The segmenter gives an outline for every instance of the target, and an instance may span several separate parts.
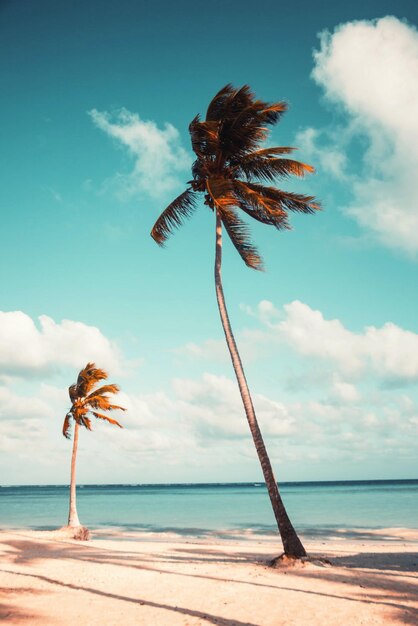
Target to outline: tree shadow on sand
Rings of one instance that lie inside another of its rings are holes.
[[[0,622],[15,623],[21,623],[25,621],[31,622],[36,617],[33,611],[23,611],[18,605],[18,596],[25,594],[36,594],[36,595],[44,593],[43,591],[35,589],[31,587],[0,587],[0,596],[2,599],[0,602]]]
[[[29,565],[39,560],[52,559],[68,559],[135,569],[182,577],[204,579],[222,584],[229,584],[290,591],[298,594],[345,600],[362,604],[375,605],[388,610],[392,620],[407,625],[418,624],[418,614],[411,605],[417,598],[417,579],[414,575],[418,554],[414,552],[361,553],[330,558],[332,567],[321,567],[308,563],[306,567],[284,568],[273,570],[267,567],[267,555],[254,552],[229,552],[216,546],[210,548],[196,544],[165,552],[143,553],[139,551],[125,551],[111,550],[90,544],[83,545],[60,541],[55,544],[30,540],[8,540],[8,544],[15,552],[9,556],[15,564]],[[304,589],[289,585],[290,577],[281,574],[308,579],[320,580],[337,583],[342,593],[327,593],[325,584],[324,591]],[[237,570],[227,570],[232,576],[228,578],[197,571],[190,572],[187,566],[191,563],[197,565],[207,563],[228,563],[237,565]],[[261,567],[265,570],[266,578],[263,582],[234,578],[240,573],[239,565],[252,563],[255,569]],[[240,626],[240,622],[232,622],[217,616],[204,618],[211,623]],[[186,613],[191,609],[158,605],[163,609]],[[127,597],[126,601],[155,605],[149,602]],[[170,571],[170,564],[184,566]],[[93,593],[106,594],[97,590],[85,589]],[[56,584],[67,585],[56,580]],[[194,616],[199,617],[198,612],[193,612]],[[320,557],[325,555],[312,555]]]
[[[389,570],[397,572],[418,572],[418,552],[388,552],[386,553],[362,553],[332,558],[332,564],[337,566],[360,569],[385,570]]]
[[[258,626],[251,622],[243,622],[239,620],[229,619],[207,613],[208,612],[194,610],[183,607],[154,602],[144,599],[130,597],[103,591],[89,587],[81,586],[71,583],[65,583],[53,578],[41,575],[9,571],[1,568],[0,571],[18,576],[28,577],[69,589],[97,595],[110,599],[118,600],[135,604],[179,613],[184,615],[201,619],[218,626]]]

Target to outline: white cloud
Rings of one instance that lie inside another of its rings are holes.
[[[98,328],[75,321],[67,320],[57,323],[50,316],[40,315],[38,326],[28,315],[21,311],[0,312],[0,374],[31,375],[43,374],[48,371],[52,371],[62,366],[70,366],[80,369],[89,361],[96,361],[102,367],[118,374],[123,368],[121,355],[117,347],[102,334]]]
[[[333,392],[337,399],[338,399],[345,403],[351,403],[358,402],[360,398],[359,392],[355,386],[343,380],[336,374],[334,374],[333,379]]]
[[[345,375],[357,377],[361,373],[368,371],[384,379],[405,382],[418,382],[418,334],[401,328],[394,323],[388,322],[379,328],[372,326],[364,328],[362,332],[354,332],[348,329],[338,319],[326,320],[322,313],[299,301],[294,302],[284,305],[282,313],[271,304],[267,309],[265,302],[259,303],[260,319],[267,328],[270,338],[286,342],[300,354],[331,362]],[[266,310],[270,311],[270,318],[266,316]]]
[[[316,155],[322,168],[340,178],[348,177],[345,152],[349,140],[356,137],[366,138],[368,146],[362,156],[361,173],[351,174],[350,181],[353,197],[345,211],[384,245],[415,255],[418,251],[418,190],[415,179],[418,168],[418,144],[414,139],[418,134],[418,34],[415,28],[393,17],[386,17],[371,21],[359,21],[341,25],[331,34],[327,32],[322,33],[320,49],[314,53],[315,67],[312,74],[315,81],[322,86],[329,101],[341,107],[349,117],[345,128],[331,128],[323,130],[307,129],[299,138],[311,154]],[[324,146],[324,135],[328,137]]]
[[[359,332],[350,331],[340,320],[327,320],[322,313],[297,300],[280,309],[264,299],[255,310],[244,307],[261,326],[255,331],[278,361],[275,345],[283,355],[285,342],[306,364],[306,355],[314,365],[315,373],[327,372],[306,395],[286,393],[274,379],[274,391],[253,392],[255,409],[273,464],[284,461],[294,467],[333,462],[339,458],[349,463],[382,458],[384,454],[397,454],[411,459],[414,453],[418,421],[413,387],[408,387],[408,394],[376,385],[376,381],[397,377],[409,381],[418,379],[417,336],[392,324],[366,328]],[[141,394],[122,392],[116,402],[129,410],[117,417],[124,426],[123,431],[95,420],[93,433],[83,432],[80,441],[80,482],[140,482],[190,480],[190,467],[201,480],[238,478],[243,470],[251,476],[260,471],[236,381],[229,377],[206,373],[200,376],[175,378],[170,389]],[[6,354],[21,379],[4,376],[0,391],[0,464],[7,481],[36,482],[67,481],[71,446],[61,435],[62,422],[69,403],[66,382],[60,387],[38,383],[32,373],[67,364],[80,349],[74,333],[79,326],[70,326],[71,334],[67,337],[67,327],[48,318],[38,325],[21,312],[5,317],[9,325],[0,338],[4,369]],[[81,324],[83,340],[91,347],[98,335],[108,348],[107,339]],[[14,355],[10,345],[18,346]],[[31,347],[26,355],[24,345]]]
[[[207,373],[200,380],[182,379],[174,379],[173,386],[176,394],[180,401],[180,413],[189,419],[193,428],[204,438],[246,438],[250,436],[244,410],[236,382],[228,378]],[[296,426],[294,418],[290,415],[285,405],[270,399],[260,394],[255,394],[253,398],[258,418],[265,434],[271,437],[281,437],[289,435],[295,431]]]
[[[159,199],[176,191],[183,180],[179,175],[189,168],[191,164],[191,158],[188,152],[182,147],[178,129],[166,122],[163,128],[159,129],[154,121],[141,120],[139,115],[123,109],[114,115],[113,120],[111,114],[93,109],[89,113],[95,125],[128,149],[129,154],[134,160],[133,170],[127,174],[118,174],[111,180],[111,185],[115,190],[119,197],[128,197],[140,193],[145,193],[151,197]]]
[[[304,154],[315,163],[318,170],[325,175],[330,175],[343,181],[347,179],[346,168],[347,170],[347,156],[344,150],[340,146],[342,142],[341,132],[335,133],[328,130],[327,132],[309,127],[297,133],[295,142]]]
[[[11,388],[0,387],[0,419],[7,419],[20,420],[25,419],[40,418],[51,415],[51,406],[43,399],[36,396],[19,396],[12,392]]]

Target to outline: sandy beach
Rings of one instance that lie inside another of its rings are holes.
[[[81,542],[67,539],[56,533],[20,530],[0,533],[1,551],[0,581],[1,599],[0,619],[10,624],[53,625],[95,624],[156,625],[181,625],[216,624],[224,626],[335,625],[418,624],[418,531],[395,529],[355,532],[338,531],[327,536],[313,538],[305,537],[306,546],[314,561],[293,566],[268,567],[269,560],[279,553],[279,542],[273,536],[258,536],[253,534],[194,537],[163,533],[104,531],[95,532],[91,541]]]

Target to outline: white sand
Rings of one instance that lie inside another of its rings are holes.
[[[267,561],[281,552],[278,538],[250,535],[222,539],[211,537],[200,539],[169,534],[113,532],[96,532],[90,542],[77,542],[53,533],[29,531],[0,532],[0,576],[1,598],[0,619],[9,624],[92,626],[96,625],[144,625],[148,626],[214,624],[225,626],[319,626],[330,625],[347,626],[389,624],[418,625],[418,531],[389,529],[358,533],[337,533],[330,538],[304,539],[311,556],[330,558],[332,566],[323,566],[320,562],[276,569],[267,566]]]

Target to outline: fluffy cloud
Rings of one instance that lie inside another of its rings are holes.
[[[39,418],[51,415],[51,406],[42,397],[36,396],[20,396],[12,392],[10,388],[4,387],[0,387],[0,419],[6,419],[21,420]]]
[[[38,325],[26,314],[21,311],[13,312],[0,312],[0,374],[21,375],[32,375],[43,374],[63,366],[70,366],[80,369],[89,361],[95,360],[103,367],[109,369],[113,373],[120,373],[122,366],[122,360],[118,349],[102,334],[98,328],[75,321],[63,320],[60,324],[44,314],[40,316]]]
[[[129,197],[138,193],[145,193],[151,197],[159,199],[166,196],[176,190],[182,182],[182,177],[178,175],[189,168],[191,163],[191,157],[182,146],[179,133],[175,127],[166,122],[163,129],[159,129],[154,121],[141,120],[138,115],[125,109],[120,110],[113,118],[110,114],[93,109],[89,113],[95,125],[126,148],[135,162],[132,171],[127,174],[119,174],[112,180],[111,184],[119,197]]]
[[[325,319],[322,313],[299,301],[284,305],[282,313],[270,302],[264,301],[258,305],[257,311],[264,326],[268,328],[268,338],[287,342],[299,354],[331,362],[343,375],[356,377],[366,371],[385,379],[402,382],[418,382],[418,334],[401,328],[394,323],[388,322],[379,328],[372,326],[367,327],[361,332],[356,333],[346,328],[339,319],[329,320]],[[346,388],[342,392],[341,381],[336,385],[344,395],[355,395]]]
[[[296,468],[303,464],[329,463],[343,459],[348,463],[377,460],[392,454],[413,459],[418,421],[413,387],[408,388],[408,394],[376,385],[376,380],[399,377],[406,381],[418,380],[418,336],[393,324],[386,324],[380,328],[370,327],[354,333],[338,320],[329,320],[306,304],[295,301],[278,310],[270,301],[262,301],[255,310],[245,309],[260,322],[255,334],[274,355],[275,344],[280,344],[279,355],[286,353],[285,344],[297,355],[314,362],[316,373],[325,371],[326,375],[310,389],[308,395],[288,393],[274,380],[273,392],[253,393],[255,409],[273,464],[284,461]],[[80,474],[82,481],[139,482],[190,480],[190,468],[194,468],[200,480],[224,480],[226,476],[238,478],[246,471],[248,477],[259,471],[256,456],[235,379],[206,372],[200,376],[175,378],[170,388],[149,393],[119,393],[118,402],[129,410],[120,416],[123,431],[95,420],[93,433],[83,432],[80,442]],[[5,319],[21,325],[2,327],[3,370],[20,372],[21,378],[5,378],[0,388],[0,469],[13,473],[6,480],[36,482],[66,481],[71,445],[61,435],[62,420],[68,407],[67,382],[60,387],[43,384],[33,379],[33,373],[67,364],[79,354],[77,346],[87,342],[90,351],[95,338],[100,337],[113,359],[117,359],[109,343],[98,330],[82,325],[57,324],[48,318],[38,325],[25,315],[11,313]],[[77,344],[76,329],[83,327],[83,341]],[[251,330],[240,337],[251,342]],[[24,359],[26,342],[31,348]],[[20,344],[16,343],[19,337],[27,338]],[[75,335],[66,336],[68,327]],[[274,356],[275,368],[280,357]]]
[[[312,74],[314,79],[323,89],[328,100],[342,108],[348,116],[346,127],[323,129],[307,129],[299,137],[305,149],[316,157],[324,169],[338,178],[346,178],[348,174],[346,151],[348,142],[354,138],[366,139],[367,147],[362,157],[361,172],[349,175],[353,197],[345,211],[384,244],[415,255],[418,251],[418,189],[414,181],[418,167],[418,143],[412,139],[418,135],[418,80],[418,33],[415,28],[393,17],[385,17],[377,20],[347,23],[337,28],[332,34],[325,32],[321,34],[320,49],[314,53],[315,67]]]
[[[224,377],[206,373],[200,380],[178,379],[173,380],[173,386],[180,403],[179,408],[182,414],[188,418],[193,428],[204,438],[249,438],[249,430],[236,382]],[[257,393],[254,397],[254,402],[257,408],[257,414],[264,431],[269,437],[282,437],[294,433],[296,428],[295,421],[283,404],[270,399]]]
[[[242,470],[247,471],[248,480],[259,471],[256,455],[235,381],[225,377],[207,373],[198,378],[179,378],[174,380],[171,392],[160,391],[150,394],[119,394],[118,401],[129,410],[119,417],[125,429],[121,430],[95,420],[93,434],[83,430],[80,440],[79,477],[81,482],[141,482],[190,480],[191,467],[200,480],[228,480],[231,474],[242,479]],[[418,423],[414,400],[407,396],[395,397],[393,393],[381,389],[361,400],[353,387],[335,374],[329,398],[279,402],[258,392],[253,395],[257,415],[273,464],[285,461],[296,468],[302,464],[331,463],[342,459],[349,463],[381,458],[389,454],[411,458],[414,452]],[[62,421],[68,404],[67,390],[42,384],[30,395],[20,395],[12,389],[0,388],[0,466],[4,468],[7,481],[35,482],[67,481],[71,444],[61,436]]]

